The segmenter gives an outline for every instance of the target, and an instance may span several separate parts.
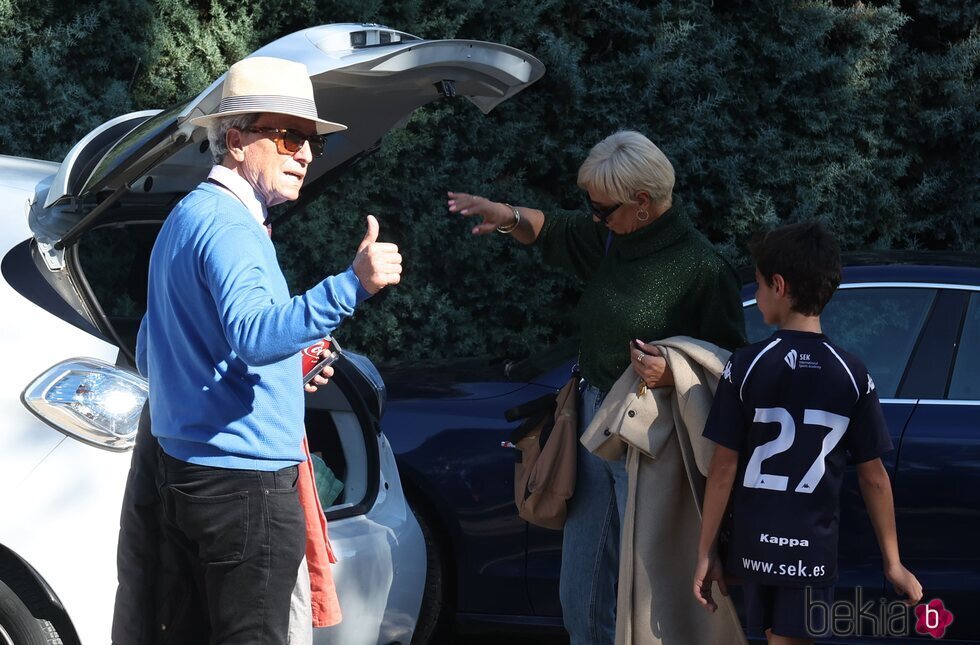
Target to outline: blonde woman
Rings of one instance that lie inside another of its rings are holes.
[[[477,219],[472,234],[505,233],[524,245],[537,244],[548,263],[562,268],[586,281],[577,311],[581,339],[579,362],[583,378],[580,434],[589,424],[608,390],[630,364],[649,387],[669,385],[672,381],[664,359],[642,341],[684,334],[733,350],[745,343],[737,273],[685,217],[671,210],[674,181],[674,168],[660,149],[639,132],[620,131],[602,140],[592,149],[578,172],[578,185],[584,192],[585,212],[571,216],[550,216],[534,208],[505,204],[465,193],[449,192],[449,211]],[[617,580],[621,529],[626,502],[627,478],[624,461],[605,461],[579,446],[578,477],[564,530],[560,590],[564,621],[573,645],[595,645],[614,642]]]

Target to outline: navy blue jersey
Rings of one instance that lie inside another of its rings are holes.
[[[736,351],[724,370],[703,435],[719,444],[739,452],[739,466],[732,493],[733,533],[725,567],[734,575],[767,584],[786,586],[827,585],[836,581],[840,491],[848,452],[856,463],[875,459],[893,448],[873,381],[862,361],[832,344],[823,334],[780,330],[768,339]]]

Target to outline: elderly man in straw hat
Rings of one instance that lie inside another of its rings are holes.
[[[300,350],[331,333],[366,298],[400,279],[401,258],[395,245],[377,242],[378,221],[368,215],[367,231],[348,270],[324,280],[303,294],[291,298],[266,226],[267,208],[297,198],[309,165],[323,150],[323,135],[347,127],[318,118],[309,74],[303,64],[254,56],[230,67],[217,111],[191,121],[206,128],[216,164],[206,180],[177,204],[161,229],[150,259],[148,306],[137,343],[138,368],[149,377],[151,429],[161,448],[157,470],[164,538],[182,552],[208,617],[194,642],[286,644],[291,596],[305,552],[306,524],[297,493],[298,465],[303,462],[304,412]],[[308,389],[324,384],[333,371],[327,367]]]

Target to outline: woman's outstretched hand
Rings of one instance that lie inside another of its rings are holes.
[[[514,223],[515,217],[512,209],[505,204],[491,201],[483,197],[457,192],[448,192],[448,208],[450,212],[460,214],[466,217],[481,216],[483,220],[474,226],[471,232],[475,235],[482,235],[493,232],[500,226],[508,226]]]

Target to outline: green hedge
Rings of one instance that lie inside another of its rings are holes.
[[[548,67],[545,78],[486,116],[464,100],[437,102],[417,112],[406,128],[389,134],[380,149],[276,231],[277,242],[290,281],[298,290],[347,265],[363,232],[363,215],[374,212],[382,221],[382,238],[399,243],[405,258],[404,283],[363,308],[338,333],[341,339],[378,357],[403,359],[488,353],[517,355],[571,332],[578,284],[542,266],[536,253],[497,236],[473,239],[468,224],[446,213],[445,190],[459,189],[552,212],[580,204],[574,174],[591,145],[617,128],[639,129],[660,145],[677,168],[676,208],[686,213],[735,263],[744,261],[744,242],[757,228],[807,218],[821,218],[836,232],[846,249],[899,248],[978,250],[978,71],[980,9],[971,2],[754,2],[480,1],[324,2],[77,2],[19,3],[0,0],[0,56],[9,72],[0,81],[0,151],[56,159],[96,123],[128,110],[166,106],[195,94],[233,62],[267,41],[312,24],[348,21],[378,22],[427,38],[469,38],[506,43],[534,54]]]

